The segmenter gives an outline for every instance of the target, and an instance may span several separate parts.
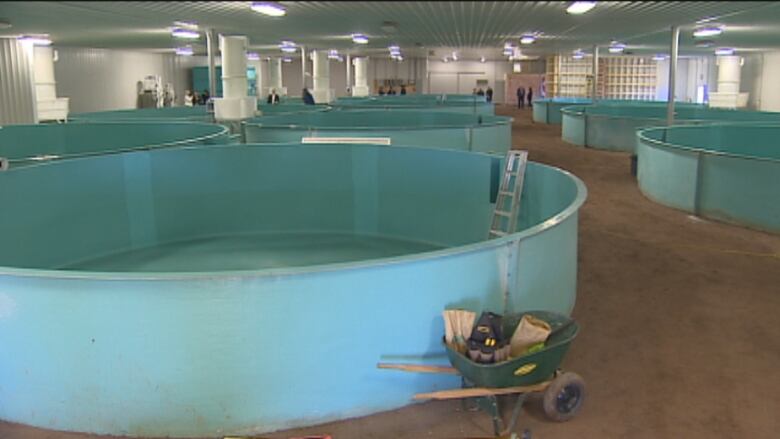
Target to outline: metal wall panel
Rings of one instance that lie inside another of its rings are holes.
[[[32,46],[22,45],[14,38],[0,38],[0,125],[37,123],[37,119],[32,62]]]

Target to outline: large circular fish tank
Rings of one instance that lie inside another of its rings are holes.
[[[469,114],[490,115],[495,115],[494,104],[487,102],[484,96],[470,95],[414,95],[373,96],[367,97],[344,97],[331,104],[337,110],[355,110],[359,111],[370,110],[418,110],[442,112],[449,112]]]
[[[12,167],[28,165],[56,159],[72,158],[133,150],[196,145],[226,143],[229,135],[226,128],[218,125],[202,123],[143,121],[134,122],[113,122],[57,124],[13,125],[0,127],[0,157]]]
[[[776,233],[780,233],[780,149],[777,142],[780,137],[780,125],[748,124],[719,124],[696,126],[679,126],[646,129],[638,132],[638,186],[646,196],[654,201],[704,217]]]
[[[69,115],[69,120],[74,122],[93,121],[125,121],[146,120],[169,121],[214,122],[214,113],[208,111],[205,105],[172,107],[105,111],[73,114]],[[258,101],[258,109],[264,115],[274,115],[318,111],[328,111],[330,107],[323,105],[306,105],[302,103],[283,103],[272,105],[268,104],[264,101]]]
[[[459,386],[459,378],[443,375],[388,374],[377,369],[376,362],[402,358],[407,362],[444,364],[442,309],[457,306],[506,312],[533,309],[570,313],[576,297],[578,210],[587,196],[583,182],[565,171],[533,162],[528,165],[517,232],[499,239],[487,240],[504,157],[448,150],[357,145],[223,145],[143,151],[58,161],[0,172],[0,225],[5,233],[0,259],[0,419],[50,429],[130,436],[204,437],[257,433],[359,416],[407,405],[414,393]]]
[[[369,139],[378,140],[385,139],[390,145],[409,146],[424,145],[428,147],[445,148],[467,151],[504,153],[511,148],[511,127],[512,119],[508,117],[463,114],[443,112],[403,111],[367,111],[363,112],[339,111],[320,113],[306,113],[282,116],[270,116],[248,121],[243,124],[245,143],[301,143],[303,138],[352,139]]]
[[[557,98],[548,98],[538,99],[533,101],[533,120],[538,123],[555,124],[562,124],[562,115],[561,110],[567,107],[573,106],[594,105],[593,99],[588,98],[561,97]],[[595,104],[599,106],[630,106],[653,107],[666,107],[667,101],[634,100],[599,99]],[[675,105],[679,107],[694,107],[705,108],[700,104],[681,102],[676,102]]]
[[[576,145],[615,151],[634,152],[636,148],[636,133],[637,129],[666,125],[666,107],[661,105],[630,105],[607,105],[569,106],[562,109],[562,140]],[[770,122],[780,123],[780,113],[721,109],[686,105],[676,105],[674,125],[689,124],[704,124],[718,122]]]

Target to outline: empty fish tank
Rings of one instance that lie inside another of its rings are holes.
[[[6,234],[0,256],[0,419],[60,430],[135,436],[204,437],[254,433],[353,417],[407,405],[415,392],[458,386],[460,380],[453,376],[390,374],[376,369],[376,362],[399,357],[423,364],[446,362],[441,311],[449,305],[503,311],[538,309],[570,313],[576,296],[578,210],[586,197],[585,186],[570,173],[532,162],[528,165],[517,232],[498,239],[487,240],[503,157],[449,150],[358,145],[222,145],[132,152],[59,161],[0,172],[0,202],[6,207],[0,223]]]

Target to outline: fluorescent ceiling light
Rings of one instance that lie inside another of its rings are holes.
[[[280,50],[286,53],[293,53],[297,51],[296,46],[294,42],[290,41],[282,41],[279,46]]]
[[[254,52],[247,52],[247,55],[246,53],[247,60],[254,61],[259,61],[260,59],[260,57],[258,53]]]
[[[278,17],[286,15],[286,9],[280,5],[274,2],[253,2],[251,5],[251,9],[256,12],[266,15],[274,17]]]
[[[520,42],[522,44],[531,44],[535,42],[536,38],[535,36],[531,35],[525,35],[521,37]]]
[[[457,53],[455,52],[453,52],[451,57],[453,61],[457,61],[458,59]]]
[[[508,49],[512,49],[514,48],[514,44],[510,42],[506,42],[504,46],[504,50],[506,51]]]
[[[368,39],[365,35],[361,34],[352,34],[352,41],[357,44],[367,44],[369,40]]]
[[[695,29],[692,36],[696,37],[708,37],[720,35],[723,31],[722,27],[714,26],[708,26]]]
[[[695,44],[696,47],[701,48],[707,48],[711,47],[715,45],[715,42],[712,40],[704,40],[700,41],[697,41]]]
[[[589,11],[595,7],[596,3],[595,1],[574,1],[569,5],[567,9],[567,13],[576,15],[579,14],[583,14]]]
[[[578,54],[576,54],[572,55],[572,58],[577,60],[582,59],[584,58],[584,54],[580,53]]]
[[[626,45],[621,43],[613,42],[611,46],[607,50],[611,53],[619,53],[623,52],[626,47]]]
[[[652,59],[655,61],[662,61],[666,59],[666,55],[662,54],[655,54]]]
[[[396,45],[392,45],[387,48],[392,52],[395,51],[400,51],[400,46]]]
[[[48,37],[48,35],[26,35],[18,38],[18,41],[29,44],[41,46],[48,46],[52,44],[52,41]]]
[[[177,38],[186,39],[198,39],[200,36],[198,32],[194,30],[181,28],[174,28],[171,33],[173,37]]]
[[[486,61],[485,57],[484,56],[480,58],[480,62],[483,63],[487,62]]]
[[[175,50],[176,55],[185,56],[192,56],[194,53],[193,48],[188,46],[186,47],[182,47],[176,48],[176,52]]]
[[[283,59],[282,57],[282,62],[287,63],[291,63],[292,61],[292,59],[288,57],[284,57]]]
[[[732,55],[736,52],[734,48],[719,48],[715,50],[715,54],[719,56],[725,56]]]

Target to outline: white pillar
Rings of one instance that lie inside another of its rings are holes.
[[[354,58],[353,62],[355,69],[355,84],[352,90],[352,96],[367,96],[371,93],[367,83],[368,57],[361,57],[359,58]]]
[[[313,93],[315,103],[330,103],[333,99],[334,92],[330,88],[330,61],[328,57],[328,51],[313,51]]]
[[[248,96],[248,87],[246,71],[247,67],[246,53],[247,41],[246,36],[230,36],[220,35],[220,46],[222,65],[222,75],[223,97],[215,99],[215,119],[220,120],[240,120],[254,116],[257,108],[257,98]]]
[[[287,91],[286,87],[283,87],[282,74],[282,58],[273,58],[269,60],[269,76],[268,87],[266,94],[270,93],[270,89],[274,89],[278,95],[283,96],[287,96]]]
[[[307,70],[306,65],[307,67],[307,62],[305,46],[301,46],[301,61],[302,83],[302,88],[308,88],[307,85]]]
[[[207,45],[208,74],[209,84],[209,93],[211,97],[216,97],[216,73],[215,50],[215,33],[213,29],[206,29]]]
[[[346,91],[348,96],[351,92],[352,84],[352,60],[351,55],[347,54],[346,57],[346,86],[347,90]]]
[[[56,91],[56,84],[54,70],[54,50],[50,47],[34,46],[34,74],[38,117],[39,121],[56,120],[63,120],[67,119],[69,104],[68,98],[57,98]]]

